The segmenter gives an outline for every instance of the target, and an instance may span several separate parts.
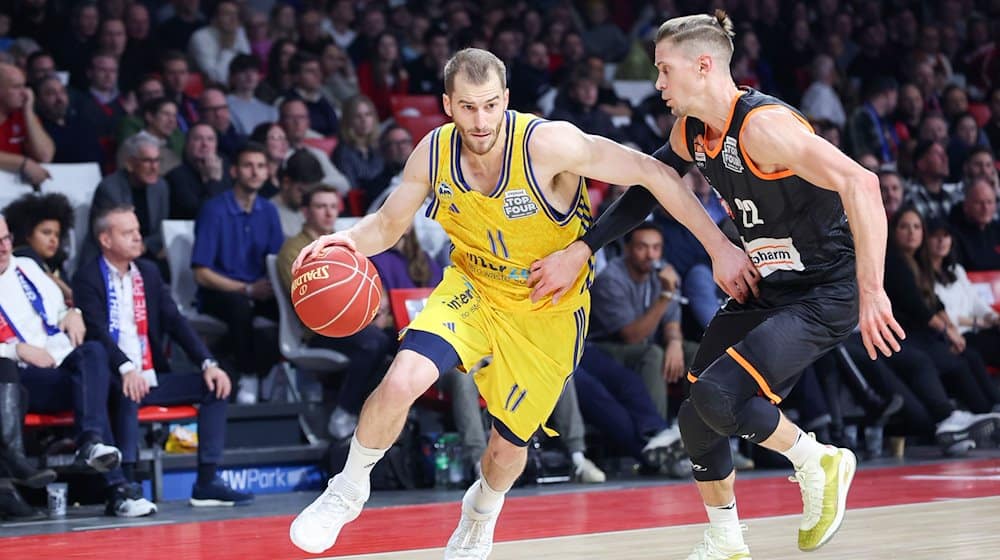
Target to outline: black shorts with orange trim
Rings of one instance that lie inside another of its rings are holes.
[[[858,292],[856,282],[852,279],[817,285],[801,289],[774,291],[762,286],[761,297],[742,305],[732,299],[720,310],[707,327],[688,376],[692,383],[723,354],[728,354],[754,378],[764,397],[777,404],[788,395],[804,369],[852,333],[858,322]]]

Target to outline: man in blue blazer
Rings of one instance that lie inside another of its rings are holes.
[[[140,406],[150,404],[166,405],[199,402],[198,429],[198,475],[193,487],[190,503],[195,506],[242,505],[253,502],[253,495],[232,490],[215,472],[222,457],[224,442],[227,399],[231,390],[230,379],[214,360],[202,341],[180,313],[154,262],[137,258],[144,252],[139,222],[132,207],[119,205],[105,208],[95,215],[93,230],[102,255],[82,263],[74,279],[74,298],[84,312],[88,335],[104,345],[114,370],[121,374],[122,396],[116,421],[126,477],[133,478],[139,440],[138,411]],[[168,337],[177,343],[194,362],[201,364],[201,373],[172,373],[163,349]]]

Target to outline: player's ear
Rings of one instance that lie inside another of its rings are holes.
[[[509,101],[509,88],[505,88],[504,90],[503,99],[505,111],[508,107]]]
[[[453,117],[451,108],[450,99],[449,95],[446,93],[442,94],[442,99],[443,107],[445,112],[448,117]]]
[[[697,62],[697,67],[700,75],[706,75],[711,72],[714,65],[714,62],[711,56],[707,54],[705,54],[698,57]]]

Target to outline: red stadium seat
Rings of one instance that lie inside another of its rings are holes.
[[[415,142],[417,142],[433,129],[449,122],[448,117],[442,114],[432,114],[413,117],[405,116],[401,115],[396,117],[396,122],[410,133]]]
[[[983,127],[991,119],[991,112],[987,104],[979,102],[970,102],[968,106],[968,111],[974,118],[979,127]]]
[[[197,417],[197,409],[189,405],[177,405],[168,407],[158,406],[147,406],[140,408],[138,415],[140,423],[146,423],[167,422]],[[65,427],[72,426],[74,422],[74,415],[72,410],[53,414],[27,413],[24,423],[26,427],[40,428],[47,427]]]
[[[190,71],[188,81],[184,89],[184,93],[193,98],[198,98],[204,89],[205,85],[204,79],[201,73],[193,71]]]
[[[991,271],[969,271],[967,274],[969,280],[977,289],[981,290],[980,294],[994,309],[1000,312],[1000,270],[995,270]]]
[[[440,97],[433,95],[406,95],[396,94],[390,96],[390,106],[392,115],[398,119],[399,116],[410,116],[443,115],[442,101]]]

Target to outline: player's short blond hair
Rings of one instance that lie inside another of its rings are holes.
[[[455,78],[460,72],[464,74],[467,80],[473,84],[478,85],[486,83],[492,71],[498,78],[502,88],[506,88],[506,68],[504,62],[489,51],[475,48],[466,48],[453,55],[446,64],[444,70],[445,93],[451,95],[454,90]]]
[[[724,10],[717,10],[712,14],[700,14],[673,18],[663,23],[659,28],[655,39],[656,43],[666,40],[685,48],[691,47],[703,51],[707,50],[715,54],[724,56],[727,61],[731,59],[734,50],[733,41],[734,32],[732,22]]]

